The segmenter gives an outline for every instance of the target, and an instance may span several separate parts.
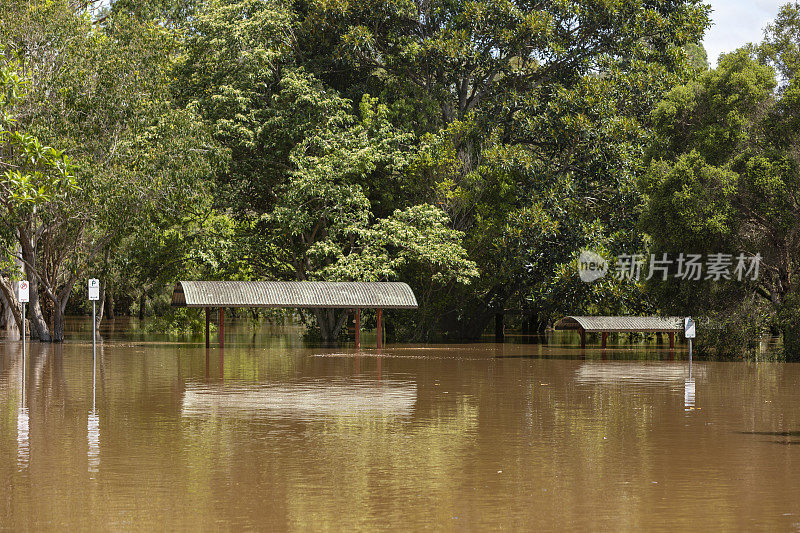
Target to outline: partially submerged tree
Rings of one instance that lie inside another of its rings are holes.
[[[800,155],[797,149],[800,142],[800,86],[793,72],[792,46],[783,57],[779,39],[767,42],[766,50],[751,46],[720,57],[719,67],[702,75],[696,82],[674,88],[653,112],[659,134],[648,173],[641,183],[647,199],[642,221],[658,251],[732,254],[729,278],[698,282],[673,280],[660,288],[664,309],[717,316],[724,331],[743,327],[742,321],[762,327],[772,325],[781,328],[788,357],[800,358],[800,331],[797,320],[798,268],[800,264]],[[758,272],[735,273],[740,253],[761,259]],[[758,56],[776,58],[787,82],[779,88],[773,67],[758,60]]]
[[[20,67],[14,53],[0,48],[0,172],[0,230],[4,251],[2,258],[4,272],[0,277],[0,288],[7,304],[11,306],[18,327],[22,327],[22,316],[10,281],[23,275],[15,268],[22,262],[25,276],[30,282],[30,298],[32,337],[51,340],[41,309],[38,289],[42,286],[41,268],[37,261],[37,245],[46,233],[52,230],[57,223],[53,214],[62,210],[77,189],[69,158],[59,151],[43,144],[35,137],[20,128],[13,116],[14,110],[23,98],[26,90],[26,82],[19,74]]]
[[[186,102],[194,102],[208,120],[218,141],[230,149],[231,161],[227,171],[219,176],[221,205],[227,204],[248,233],[249,254],[257,277],[304,280],[386,280],[398,277],[397,262],[412,255],[416,247],[427,246],[430,253],[448,257],[432,275],[443,283],[467,283],[476,272],[460,245],[461,233],[441,226],[426,227],[419,223],[447,220],[439,208],[428,205],[409,205],[406,198],[384,206],[384,188],[397,189],[409,159],[413,136],[390,124],[387,107],[365,94],[357,108],[296,64],[293,34],[293,15],[283,4],[245,0],[209,1],[198,14],[181,85]],[[345,312],[313,311],[324,339],[336,339],[346,316]],[[395,246],[376,246],[375,236],[390,229],[423,239],[437,231],[444,234],[425,243],[403,240],[389,234]],[[392,214],[396,208],[405,208],[407,216]],[[414,213],[427,213],[420,221]]]
[[[21,73],[30,80],[30,92],[14,107],[20,126],[40,138],[61,147],[75,162],[75,183],[80,193],[62,194],[42,205],[16,230],[31,286],[32,335],[42,340],[63,340],[63,314],[76,282],[87,276],[98,258],[103,258],[129,241],[134,230],[156,210],[170,213],[175,221],[204,191],[196,182],[210,174],[210,165],[216,154],[212,140],[204,137],[202,125],[191,110],[174,107],[169,88],[172,70],[181,50],[175,32],[158,24],[121,13],[98,24],[83,7],[64,2],[18,4],[4,8],[15,16],[4,17],[0,31],[5,41],[18,52]]]
[[[580,248],[604,243],[614,252],[643,249],[633,212],[639,201],[635,181],[646,136],[643,126],[650,108],[670,84],[695,71],[687,66],[686,44],[698,42],[708,22],[706,7],[694,0],[666,2],[657,6],[638,2],[611,3],[582,0],[526,7],[510,2],[304,2],[300,4],[246,0],[210,0],[192,18],[188,57],[178,86],[186,102],[195,101],[220,142],[231,150],[231,166],[218,180],[224,191],[220,197],[254,233],[253,263],[267,265],[264,275],[277,278],[327,279],[341,256],[366,253],[363,231],[403,210],[432,205],[468,254],[463,257],[480,264],[480,282],[460,291],[469,276],[454,275],[460,282],[436,295],[436,309],[427,308],[423,337],[442,328],[466,336],[479,336],[494,310],[534,297],[543,324],[561,300],[551,273],[564,271]],[[427,282],[418,273],[403,272],[424,295]],[[603,307],[594,289],[578,305]],[[634,301],[618,298],[619,290],[607,290],[605,302]],[[471,272],[472,263],[463,263],[461,273]]]
[[[119,273],[140,300],[162,292],[178,276],[320,280],[407,280],[413,285],[423,309],[405,324],[416,338],[430,338],[440,332],[467,337],[479,336],[493,313],[510,305],[534,312],[540,327],[562,312],[637,312],[646,308],[639,286],[609,280],[589,286],[578,283],[574,263],[577,251],[590,247],[610,255],[640,251],[646,246],[635,224],[640,198],[635,179],[641,172],[650,110],[671,84],[691,78],[705,67],[701,51],[694,49],[708,23],[708,9],[698,0],[611,2],[588,0],[528,4],[502,1],[284,2],[277,0],[118,0],[101,13],[92,10],[98,2],[1,2],[0,38],[16,46],[33,90],[18,108],[20,123],[33,135],[65,150],[76,162],[75,180],[81,192],[49,210],[34,256],[44,321],[59,319],[76,280],[93,269]],[[326,312],[315,317],[325,337],[335,337],[344,316]]]
[[[572,283],[578,283],[573,261],[581,248],[604,247],[612,253],[633,253],[645,249],[636,227],[635,209],[639,202],[636,181],[647,136],[649,109],[673,83],[693,74],[696,68],[688,61],[686,47],[699,41],[708,23],[708,8],[696,0],[654,3],[581,0],[554,3],[410,1],[395,2],[308,2],[299,13],[298,47],[308,65],[321,79],[352,99],[359,99],[363,93],[377,94],[387,106],[392,121],[421,135],[419,156],[410,163],[409,179],[395,193],[440,206],[448,213],[454,229],[464,232],[469,257],[479,265],[480,280],[442,306],[436,328],[471,337],[479,336],[494,313],[508,307],[525,308],[536,315],[541,330],[549,318],[566,310],[560,275],[572,271]],[[638,286],[607,287],[603,284],[573,292],[569,309],[638,311]],[[619,289],[631,294],[621,298]]]

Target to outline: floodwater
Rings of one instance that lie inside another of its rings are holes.
[[[354,353],[353,348],[305,348],[297,335],[256,335],[246,326],[229,326],[224,351],[195,342],[106,331],[93,366],[91,343],[84,329],[73,333],[65,345],[30,344],[24,362],[19,342],[0,341],[0,529],[197,530],[515,530],[561,529],[654,530],[800,530],[800,364],[694,361],[691,381],[685,350],[623,344],[583,353],[564,336],[548,344],[396,345]]]

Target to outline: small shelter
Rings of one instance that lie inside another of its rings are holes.
[[[670,341],[670,348],[674,347],[675,333],[683,331],[683,319],[679,317],[660,317],[656,316],[638,317],[614,316],[566,316],[558,321],[553,328],[559,330],[578,330],[581,338],[581,347],[585,349],[586,339],[586,333],[601,333],[602,343],[602,348],[606,347],[608,333],[633,333],[637,332],[654,333],[668,333]]]
[[[296,308],[332,308],[351,309],[355,311],[356,325],[355,336],[356,348],[360,348],[360,308],[377,308],[377,346],[382,348],[382,309],[416,309],[418,305],[414,293],[406,283],[398,282],[287,282],[265,281],[179,281],[173,291],[172,306],[204,308],[206,312],[205,345],[209,346],[210,308],[219,308],[219,346],[224,347],[224,307]]]

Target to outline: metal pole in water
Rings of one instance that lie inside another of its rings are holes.
[[[25,408],[25,400],[26,366],[26,342],[25,344],[26,336],[26,306],[24,302],[22,305],[22,367],[22,407]]]
[[[96,357],[96,302],[97,301],[93,300],[93,310],[92,319],[93,329],[92,333],[93,335],[92,339],[93,355],[93,361]]]
[[[94,415],[96,411],[96,357],[93,349],[93,363],[92,386],[92,415]]]
[[[692,339],[690,338],[688,339],[689,345],[689,379],[693,378],[692,377]]]
[[[88,450],[87,454],[88,464],[88,471],[94,474],[98,473],[100,460],[99,454],[100,452],[100,438],[99,417],[96,411],[96,355],[93,349],[92,389],[92,409],[88,417],[87,426],[87,432]]]
[[[88,282],[89,294],[89,298],[92,302],[92,354],[93,358],[92,377],[92,411],[88,417],[87,430],[87,438],[89,447],[87,455],[89,472],[97,474],[99,468],[100,436],[99,421],[99,417],[96,412],[96,334],[97,325],[96,308],[96,303],[99,299],[99,290],[100,284],[98,279],[92,278]]]

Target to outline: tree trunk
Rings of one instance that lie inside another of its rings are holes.
[[[115,320],[114,308],[113,285],[112,283],[106,290],[106,297],[105,314],[109,320]]]
[[[474,307],[468,315],[470,319],[464,322],[461,327],[460,336],[466,340],[474,341],[480,338],[487,327],[493,320],[496,313],[503,310],[506,303],[518,290],[517,286],[510,287],[503,285],[495,285],[487,294],[487,296],[474,302]]]
[[[333,340],[332,330],[333,328],[329,317],[330,311],[329,309],[314,309],[314,313],[316,318],[322,340],[326,342]]]
[[[78,276],[77,273],[73,273],[58,295],[57,300],[54,304],[54,325],[53,329],[54,333],[54,340],[58,342],[63,342],[64,338],[64,331],[65,311],[71,294]]]
[[[64,311],[65,305],[59,305],[54,305],[53,326],[53,342],[64,342]]]
[[[0,297],[4,301],[6,318],[5,323],[6,330],[10,339],[16,340],[21,339],[22,321],[22,310],[21,305],[17,300],[11,279],[7,277],[0,276]],[[17,257],[21,255],[21,248],[18,241],[15,246],[14,262],[21,271],[24,267],[22,261]]]
[[[2,301],[5,326],[9,339],[13,340],[17,340],[21,338],[22,312],[19,304],[18,304],[14,295],[10,280],[6,278],[0,278],[0,301]]]
[[[96,314],[95,320],[98,327],[102,322],[104,315],[105,306],[106,298],[106,286],[105,275],[101,281],[100,291],[99,298],[99,307]]]
[[[396,320],[387,320],[387,314],[384,309],[383,322],[384,334],[382,339],[384,344],[390,343],[390,340],[395,343]]]
[[[324,342],[331,342],[337,340],[342,327],[345,323],[348,315],[348,309],[342,309],[337,317],[336,309],[314,309],[313,311],[320,329],[320,333]]]
[[[44,342],[50,342],[51,338],[50,331],[42,312],[38,289],[39,287],[39,280],[36,273],[36,253],[34,240],[32,238],[24,228],[19,228],[19,239],[21,246],[22,256],[25,263],[25,270],[30,286],[30,295],[29,310],[31,335],[31,339],[37,339]]]
[[[110,249],[106,249],[101,277],[101,282],[99,298],[99,307],[97,311],[96,320],[97,326],[99,327],[105,315],[107,285],[108,273],[109,268],[108,268]]]
[[[544,316],[540,314],[537,314],[537,333],[542,335],[545,334],[548,329],[549,325],[549,320]]]

